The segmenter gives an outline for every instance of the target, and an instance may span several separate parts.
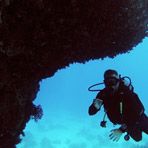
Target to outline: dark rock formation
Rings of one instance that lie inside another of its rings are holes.
[[[91,59],[97,59],[107,57],[105,56],[113,57],[120,53],[124,53],[129,51],[140,42],[146,36],[148,20],[148,0],[77,0],[1,0],[0,3],[0,78],[0,147],[4,148],[15,147],[15,144],[20,142],[19,135],[22,134],[26,124],[30,118],[40,119],[42,115],[42,111],[40,106],[36,106],[31,102],[34,100],[39,89],[39,81],[44,78],[52,76],[57,70],[69,65],[70,63],[79,62],[83,63]]]

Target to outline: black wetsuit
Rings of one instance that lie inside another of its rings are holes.
[[[148,134],[148,118],[145,114],[144,111],[144,107],[141,102],[137,94],[129,89],[127,86],[121,85],[120,84],[118,91],[113,94],[109,93],[109,91],[105,88],[98,93],[96,97],[102,100],[103,100],[103,104],[106,111],[108,117],[110,121],[114,124],[126,124],[129,135],[136,141],[140,141],[142,138],[142,131],[143,131]],[[98,111],[92,103],[90,107],[89,108],[89,115],[93,115],[97,113]],[[122,104],[122,110],[121,107],[121,102]]]

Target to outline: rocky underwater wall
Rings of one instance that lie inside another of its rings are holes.
[[[98,0],[65,0],[61,1],[55,0],[50,1],[46,0],[1,0],[0,3],[0,147],[5,148],[12,148],[21,141],[20,134],[24,135],[23,130],[31,117],[37,121],[43,114],[41,106],[36,106],[31,102],[34,100],[39,89],[39,81],[44,78],[53,76],[56,71],[69,65],[69,64],[77,62],[84,63],[89,60],[94,59],[102,59],[108,56],[112,58],[118,54],[122,54],[128,52],[148,35],[148,0]]]

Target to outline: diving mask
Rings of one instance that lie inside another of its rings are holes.
[[[104,80],[105,86],[108,87],[115,86],[118,82],[120,80],[114,77],[108,77],[108,78]]]

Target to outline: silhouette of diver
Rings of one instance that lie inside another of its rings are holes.
[[[112,123],[116,125],[117,124],[122,125],[117,129],[115,129],[111,130],[111,134],[109,135],[110,139],[114,141],[118,141],[123,133],[127,132],[127,135],[123,138],[128,141],[131,136],[135,141],[139,142],[138,141],[142,140],[142,132],[144,132],[148,135],[148,118],[144,111],[145,110],[137,94],[134,92],[133,87],[130,82],[128,86],[122,77],[121,79],[121,77],[116,70],[115,70],[110,69],[105,71],[104,76],[104,80],[105,88],[101,90],[100,91],[97,95],[93,102],[90,106],[88,111],[89,115],[93,115],[97,113],[101,108],[102,104],[104,106],[105,112]],[[106,123],[105,118],[101,123],[101,127],[106,127]]]

